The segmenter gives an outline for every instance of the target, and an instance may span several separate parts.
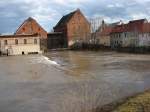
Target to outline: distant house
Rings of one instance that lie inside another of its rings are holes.
[[[33,34],[35,35],[1,35],[0,38],[0,52],[1,54],[14,55],[19,55],[23,54],[21,55],[28,54],[34,54],[43,53],[40,50],[40,39],[37,34]]]
[[[100,46],[101,45],[106,47],[110,47],[110,35],[112,28],[108,26],[106,26],[102,31],[97,34],[98,36]]]
[[[97,35],[96,33],[97,37],[98,41],[99,39],[99,44],[106,47],[110,47],[110,35],[112,30],[115,26],[123,24],[123,22],[121,21],[109,24],[105,23],[104,19],[102,22],[102,24],[98,30],[97,31]]]
[[[142,19],[140,20],[134,20],[129,22],[129,23],[116,26],[117,27],[114,27],[111,33],[111,46],[112,48],[125,47],[135,47],[150,46],[150,24],[146,19]]]
[[[38,37],[40,37],[40,47],[42,51],[43,49],[43,51],[47,49],[47,32],[43,29],[45,28],[40,27],[42,26],[38,24],[36,20],[30,17],[22,23],[19,27],[15,33],[15,35],[25,35],[23,34],[28,35],[38,34]]]
[[[66,15],[61,18],[61,19],[54,28],[54,32],[61,32],[63,33],[63,37],[66,39],[64,39],[67,46],[72,46],[74,43],[84,40],[89,33],[90,35],[90,24],[86,18],[78,8],[77,10]]]

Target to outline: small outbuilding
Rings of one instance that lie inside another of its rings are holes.
[[[48,37],[47,41],[47,45],[48,49],[53,49],[62,48],[66,48],[67,46],[67,41],[64,37],[62,32],[55,32],[51,33],[48,33],[47,37]]]

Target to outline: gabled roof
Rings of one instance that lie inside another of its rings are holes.
[[[19,27],[14,34],[16,34],[20,29],[21,28],[27,23],[31,22],[35,22],[40,28],[46,32],[36,20],[31,17],[30,17],[24,21]]]
[[[62,17],[55,27],[53,28],[57,28],[57,27],[66,25],[76,12],[80,10],[79,9],[66,15]]]

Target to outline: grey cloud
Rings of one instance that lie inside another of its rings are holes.
[[[101,1],[93,0],[85,0],[81,2],[78,2],[74,0],[69,0],[64,3],[61,0],[60,3],[59,3],[54,0],[43,0],[38,2],[35,0],[23,0],[25,1],[17,0],[1,0],[0,3],[0,27],[0,33],[10,32],[14,32],[16,29],[23,21],[25,19],[29,16],[33,16],[48,32],[57,23],[62,16],[78,8],[80,8],[87,17],[90,18],[97,16],[103,16],[107,18],[112,21],[113,20],[120,20],[120,19],[124,20],[128,20],[145,17],[145,18],[149,18],[150,13],[150,9],[149,7],[150,1],[148,0],[143,0],[142,2],[139,0],[99,0]],[[32,3],[35,2],[35,4]]]

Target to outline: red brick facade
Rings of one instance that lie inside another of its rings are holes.
[[[19,27],[15,33],[16,35],[21,34],[36,34],[36,33],[42,38],[46,39],[47,37],[47,32],[36,22],[37,21],[32,18],[30,16],[28,19],[24,21],[22,25]]]
[[[41,46],[41,50],[46,50],[47,48],[47,33],[36,21],[36,20],[30,17],[26,20],[25,20],[17,30],[15,33],[15,35],[20,35],[25,34],[30,35],[34,34],[38,34],[38,36],[39,36],[41,41],[40,42]]]
[[[67,15],[62,17],[62,18],[59,22],[54,28],[54,31],[57,32],[63,32],[64,36],[65,38],[66,36],[67,42],[67,43],[70,47],[70,43],[73,42],[85,39],[86,38],[89,33],[90,35],[90,23],[88,21],[79,9]]]

